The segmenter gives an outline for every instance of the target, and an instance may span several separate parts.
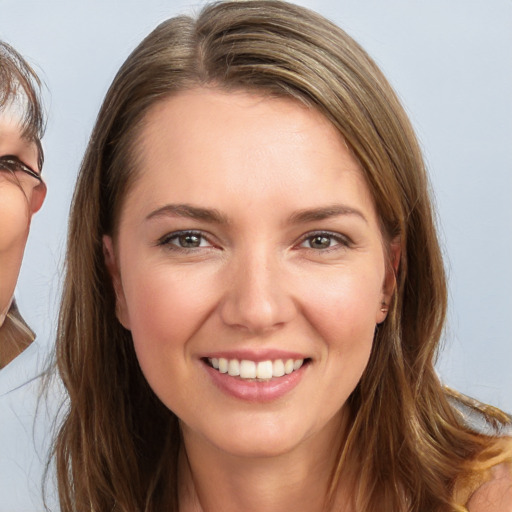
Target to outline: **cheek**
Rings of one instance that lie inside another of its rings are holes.
[[[324,375],[328,376],[328,396],[343,403],[358,383],[368,362],[373,343],[376,323],[376,316],[380,306],[383,274],[369,270],[368,272],[346,273],[340,272],[325,280],[323,286],[308,286],[308,293],[304,288],[301,292],[307,299],[303,306],[303,311],[309,322],[320,335],[324,348]]]
[[[19,251],[20,247],[23,250],[28,233],[30,222],[27,201],[22,191],[16,185],[8,184],[0,184],[0,223],[2,227],[0,231],[0,251],[6,251],[12,249]]]
[[[0,313],[5,311],[8,306],[13,295],[21,265],[29,229],[29,219],[25,197],[21,191],[16,187],[17,190],[6,189],[0,189],[0,293]]]
[[[333,272],[325,279],[309,283],[303,280],[302,289],[298,292],[304,299],[304,312],[311,322],[326,340],[331,340],[335,345],[339,343],[348,344],[358,339],[365,338],[370,334],[372,339],[381,300],[384,272],[375,271],[378,267],[369,267],[367,271]]]
[[[126,299],[130,325],[135,347],[141,366],[147,368],[160,365],[165,367],[165,362],[179,354],[186,352],[187,342],[200,327],[209,313],[211,304],[213,300],[214,288],[208,276],[198,272],[188,272],[184,269],[171,271],[163,265],[132,269],[128,280],[123,279],[123,287]]]
[[[139,272],[132,273],[125,289],[132,336],[135,350],[140,367],[149,385],[164,404],[177,414],[181,413],[181,407],[185,404],[198,402],[193,387],[177,386],[177,383],[189,382],[195,365],[191,364],[190,346],[189,342],[203,325],[211,311],[212,305],[215,301],[215,288],[210,277],[198,272],[187,272],[186,269],[170,271],[163,266],[146,267]]]

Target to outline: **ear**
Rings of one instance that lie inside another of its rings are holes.
[[[32,191],[32,194],[30,204],[30,214],[32,215],[38,211],[41,207],[43,203],[46,196],[47,190],[46,184],[44,182],[40,182]]]
[[[401,238],[396,236],[390,243],[388,247],[385,276],[383,286],[381,303],[377,315],[377,324],[382,323],[387,317],[396,288],[396,278],[398,274],[398,270],[400,265],[401,255]]]
[[[105,235],[103,237],[103,249],[105,264],[112,280],[112,282],[116,298],[116,315],[119,321],[126,329],[130,330],[129,314],[123,289],[119,266],[115,253],[112,237]]]

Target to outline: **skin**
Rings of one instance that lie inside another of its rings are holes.
[[[32,215],[40,209],[46,194],[46,186],[42,183],[33,178],[22,178],[19,183],[7,178],[5,172],[0,178],[0,216],[2,227],[0,231],[0,326],[2,325],[11,302],[19,273],[30,226]],[[5,113],[0,115],[0,156],[13,155],[17,157],[26,165],[37,172],[41,172],[38,166],[38,152],[37,145],[23,137],[18,119]]]
[[[512,463],[503,463],[493,467],[490,480],[482,485],[471,497],[467,505],[468,512],[512,512]]]
[[[385,256],[389,248],[395,265],[399,257],[397,241],[386,247],[370,193],[360,170],[342,138],[322,115],[289,99],[273,99],[242,92],[229,94],[213,89],[195,89],[165,100],[148,114],[139,142],[140,171],[126,198],[115,238],[104,236],[105,257],[116,290],[118,319],[130,331],[142,370],[155,393],[181,420],[185,449],[181,458],[181,510],[266,511],[323,510],[323,499],[348,417],[344,404],[358,382],[369,359],[376,324],[386,320],[382,302],[389,303],[394,285],[394,273]],[[252,354],[255,358],[270,351],[294,352],[307,360],[297,385],[282,396],[269,401],[249,401],[230,395],[213,383],[205,358],[221,354]],[[184,249],[176,232],[194,230],[200,246]],[[215,211],[220,219],[192,215],[176,204]],[[346,504],[350,489],[342,484],[338,498]],[[328,246],[313,245],[320,230]]]

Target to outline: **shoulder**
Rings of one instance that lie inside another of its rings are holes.
[[[469,512],[512,512],[512,463],[508,462],[504,462],[496,466],[491,469],[491,478],[479,487],[472,495],[467,504],[467,508]]]

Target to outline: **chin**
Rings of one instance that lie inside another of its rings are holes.
[[[292,452],[297,447],[301,444],[302,439],[295,439],[291,437],[283,436],[281,432],[274,435],[261,435],[257,437],[248,438],[245,436],[233,436],[228,440],[218,444],[218,448],[225,452],[237,457],[248,458],[269,458],[282,456]]]
[[[286,421],[274,414],[258,416],[258,414],[252,414],[244,416],[243,420],[218,423],[216,428],[212,421],[205,429],[197,428],[193,434],[188,427],[183,426],[186,441],[188,432],[194,438],[197,434],[209,445],[215,447],[216,451],[236,457],[249,458],[264,458],[279,457],[308,446],[308,440],[312,438],[317,430],[314,424],[308,425],[307,419],[301,417],[293,421]]]

